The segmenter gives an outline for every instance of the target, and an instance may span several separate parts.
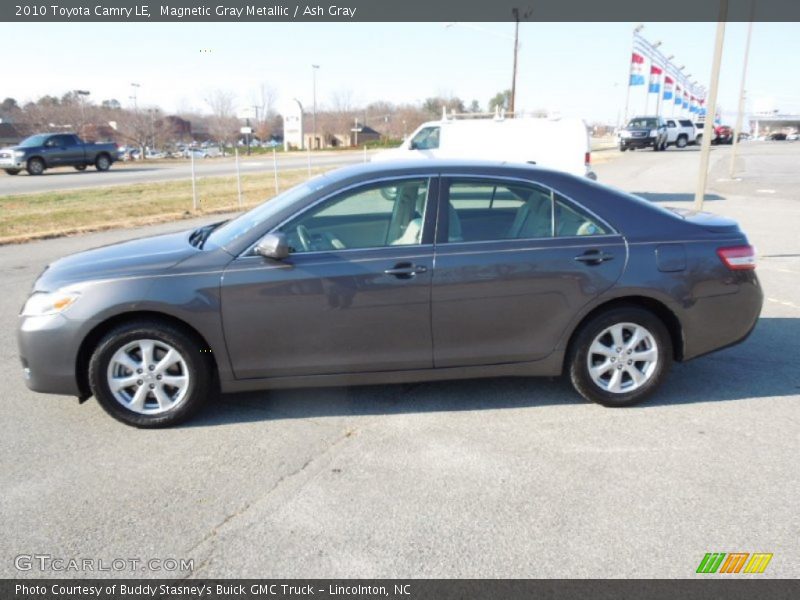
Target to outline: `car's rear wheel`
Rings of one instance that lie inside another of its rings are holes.
[[[95,162],[95,166],[98,171],[107,171],[111,165],[111,160],[106,154],[102,154],[97,157]]]
[[[143,320],[120,325],[105,335],[98,345],[89,362],[89,381],[93,393],[103,408],[113,417],[129,425],[142,428],[166,427],[180,423],[194,414],[208,400],[213,382],[212,368],[198,340],[172,325],[155,321]]]
[[[676,142],[676,146],[679,148],[685,148],[687,144],[687,137],[684,135],[682,135],[677,138]]]
[[[5,169],[5,172],[9,175],[15,175],[19,174],[20,170],[21,169]]]
[[[602,312],[583,325],[571,344],[569,359],[569,372],[571,381],[575,389],[588,400],[612,407],[631,406],[644,400],[658,388],[666,376],[672,363],[672,345],[670,336],[661,320],[649,311],[633,306],[622,306]]]
[[[40,175],[44,172],[45,168],[45,164],[41,159],[37,158],[31,158],[27,163],[26,169],[29,175]]]
[[[624,145],[620,145],[619,149],[620,149],[621,152],[625,152],[627,149],[628,148]]]

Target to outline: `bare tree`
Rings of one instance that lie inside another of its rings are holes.
[[[255,109],[255,116],[254,128],[256,136],[261,140],[265,140],[271,137],[275,129],[277,113],[275,107],[278,96],[277,92],[274,87],[267,83],[261,83],[256,93],[253,97],[253,106]]]
[[[209,131],[213,139],[223,144],[223,155],[225,145],[233,145],[239,134],[239,122],[235,113],[235,97],[233,93],[218,89],[209,93],[205,99],[207,104],[211,110],[212,114],[209,120]]]

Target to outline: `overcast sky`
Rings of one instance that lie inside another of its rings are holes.
[[[0,36],[9,59],[0,63],[0,96],[25,101],[47,93],[58,95],[73,89],[88,89],[94,102],[112,98],[131,106],[132,82],[138,82],[138,105],[159,105],[169,111],[192,109],[206,111],[204,97],[216,88],[233,90],[241,107],[250,105],[257,86],[264,81],[274,87],[281,102],[296,97],[306,106],[312,105],[312,64],[320,64],[317,79],[318,107],[325,108],[335,94],[350,94],[357,105],[381,99],[397,103],[420,101],[432,95],[456,95],[468,102],[476,98],[483,107],[496,92],[510,87],[513,24],[372,23],[280,24],[256,23],[57,23],[1,23]],[[528,110],[541,108],[591,120],[615,122],[624,107],[633,23],[522,23],[517,105]],[[795,64],[800,52],[800,23],[755,23],[747,85],[750,101],[800,113],[800,83]],[[661,50],[705,85],[710,75],[716,23],[647,23],[642,33],[651,41],[662,40]],[[733,23],[727,25],[719,101],[727,113],[736,110],[747,24]],[[631,95],[631,113],[643,111],[645,102],[643,85]]]

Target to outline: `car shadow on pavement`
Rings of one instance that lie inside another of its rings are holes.
[[[664,193],[642,192],[631,192],[635,195],[652,202],[694,202],[694,194],[682,193]],[[706,201],[712,201],[725,200],[725,197],[711,193],[706,193],[704,199]]]
[[[328,417],[531,408],[552,405],[586,404],[584,400],[573,390],[566,377],[515,378],[501,378],[328,388],[311,388],[265,391],[223,395],[184,427],[206,427],[244,422]],[[675,364],[662,388],[642,405],[625,410],[645,410],[677,405],[749,399],[761,399],[800,394],[800,373],[792,350],[800,337],[800,319],[782,318],[762,318],[749,338],[740,345],[681,364]]]

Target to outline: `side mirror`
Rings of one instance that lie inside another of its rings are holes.
[[[409,144],[409,150],[417,150],[418,148],[418,143],[414,141],[411,141]]]
[[[286,235],[281,232],[274,232],[268,234],[262,238],[254,248],[254,252],[258,255],[268,258],[279,260],[286,259],[289,255],[289,247]]]

